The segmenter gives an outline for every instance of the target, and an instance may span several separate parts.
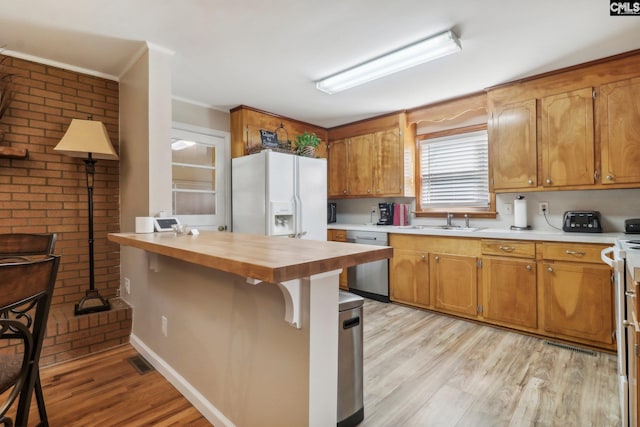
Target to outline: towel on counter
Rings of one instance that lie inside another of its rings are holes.
[[[402,204],[394,203],[393,212],[393,225],[404,226],[409,224],[409,204]]]

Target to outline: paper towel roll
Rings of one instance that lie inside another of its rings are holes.
[[[153,217],[136,217],[135,226],[135,233],[154,233],[154,226]]]
[[[514,226],[520,228],[526,228],[528,224],[527,223],[527,204],[524,196],[517,196],[514,202]]]

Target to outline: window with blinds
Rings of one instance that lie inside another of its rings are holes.
[[[488,137],[487,130],[483,130],[435,138],[420,140],[420,149],[421,209],[458,208],[489,208],[490,202],[488,179]]]

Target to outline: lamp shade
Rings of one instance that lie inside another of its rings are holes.
[[[53,150],[69,156],[85,158],[91,153],[91,156],[96,159],[118,160],[118,156],[110,141],[106,128],[102,122],[98,121],[77,119],[73,119],[62,139]]]

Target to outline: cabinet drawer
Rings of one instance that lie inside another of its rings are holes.
[[[347,240],[346,234],[346,230],[342,230],[328,229],[327,232],[327,240],[329,241],[333,241],[346,242]]]
[[[600,256],[600,252],[607,246],[601,245],[578,244],[570,243],[545,243],[547,242],[541,244],[543,258],[549,260],[576,261],[594,263],[602,263]]]
[[[513,257],[518,257],[535,258],[535,243],[526,241],[504,240],[489,240],[483,239],[481,243],[482,251],[482,255],[493,255]]]
[[[346,230],[333,230],[333,240],[336,241],[346,242],[347,240],[347,235]]]

